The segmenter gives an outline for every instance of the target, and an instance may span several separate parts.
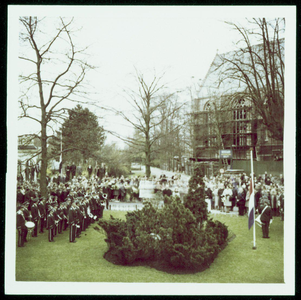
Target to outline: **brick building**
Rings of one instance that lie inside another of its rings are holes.
[[[225,76],[228,65],[224,63],[221,68],[216,67],[221,65],[221,60],[225,58],[230,60],[238,53],[234,51],[218,55],[217,53],[201,85],[198,97],[193,100],[192,107],[192,115],[194,127],[194,137],[195,141],[194,152],[194,158],[203,163],[211,173],[218,168],[224,167],[229,168],[238,168],[243,165],[243,161],[250,160],[250,149],[252,149],[254,161],[279,161],[278,165],[282,164],[283,154],[283,142],[272,138],[268,128],[265,126],[261,116],[257,113],[253,103],[246,92],[246,88],[239,79],[235,79]],[[260,44],[253,48],[258,47],[257,51],[260,55]],[[224,80],[220,80],[222,72],[224,76]],[[247,61],[247,55],[243,59]]]

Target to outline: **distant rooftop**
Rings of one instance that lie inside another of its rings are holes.
[[[38,148],[36,146],[31,144],[32,145],[18,145],[18,150],[35,150]]]

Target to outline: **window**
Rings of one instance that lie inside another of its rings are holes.
[[[239,100],[235,102],[233,110],[233,145],[240,146],[245,146],[249,145],[251,140],[249,136],[249,133],[251,133],[251,123],[247,121],[248,117],[248,108],[244,99],[239,99]]]

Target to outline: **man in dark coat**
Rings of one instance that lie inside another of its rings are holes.
[[[100,169],[100,172],[98,173],[100,173],[98,177],[101,179],[105,176],[106,168],[105,170],[105,166],[103,163]]]
[[[66,177],[66,181],[67,183],[70,179],[70,175],[71,169],[69,165],[69,164],[65,167]]]
[[[25,171],[25,178],[28,183],[30,176],[30,166],[29,168],[28,164],[26,164]]]
[[[17,203],[19,204],[23,204],[24,202],[24,195],[20,186],[19,188],[18,186],[17,191]]]
[[[29,206],[28,206],[30,210],[30,208],[32,203],[31,199],[35,197],[36,196],[35,192],[31,189],[30,188],[26,188],[25,194],[24,197],[24,202],[28,202]]]
[[[270,222],[272,219],[272,210],[270,206],[269,201],[266,197],[264,200],[264,207],[262,211],[261,216],[262,228],[263,238],[269,238],[269,228]]]
[[[31,216],[29,210],[28,211],[29,204],[30,203],[26,202],[22,205],[22,211],[25,218],[25,222],[27,221],[31,221]],[[27,226],[24,231],[24,241],[27,242],[27,237],[28,231]]]
[[[31,199],[33,203],[31,207],[31,210],[32,222],[34,222],[35,226],[32,232],[32,237],[37,237],[37,232],[39,219],[39,212],[37,203],[38,201],[38,197],[37,199],[36,197]]]
[[[243,193],[238,193],[237,198],[237,204],[239,211],[239,216],[243,216],[245,211],[245,198]]]
[[[71,179],[73,179],[75,177],[76,173],[76,166],[74,162],[73,162],[70,168],[71,174]]]
[[[30,169],[30,181],[34,181],[35,173],[35,166],[31,166]]]
[[[26,229],[25,222],[26,222],[25,217],[23,213],[22,208],[23,207],[19,206],[17,212],[17,221],[18,239],[18,247],[24,247],[25,238],[25,234],[27,231],[27,227]]]
[[[45,226],[46,228],[46,212],[45,201],[46,201],[45,197],[42,197],[40,201],[38,202],[38,206],[40,217],[40,228],[39,233],[43,233],[44,231]]]
[[[75,241],[76,227],[77,219],[76,210],[76,206],[74,202],[73,202],[68,212],[68,219],[70,231],[69,232],[69,242],[77,242]]]
[[[60,199],[60,203],[65,202],[67,198],[70,191],[68,191],[66,186],[64,185],[62,192],[61,190]]]
[[[61,234],[63,229],[63,225],[64,215],[63,206],[61,205],[59,205],[57,209],[57,213],[59,218],[58,223],[58,234]]]
[[[55,218],[53,213],[54,209],[50,208],[49,213],[47,216],[47,222],[48,234],[48,238],[49,242],[54,242],[53,238],[54,236],[55,222]]]
[[[63,211],[63,220],[62,229],[63,231],[67,230],[68,224],[68,209],[67,205],[68,206],[66,202],[65,202],[61,204],[61,207]]]
[[[58,205],[56,201],[53,206],[53,211],[52,209],[53,213],[55,222],[54,231],[54,236],[56,236],[58,232],[58,226],[59,222],[61,219],[60,214],[59,216]]]
[[[255,209],[258,210],[259,208],[260,199],[262,196],[261,192],[261,188],[260,185],[255,193],[254,200]]]

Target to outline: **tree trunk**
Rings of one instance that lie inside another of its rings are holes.
[[[145,173],[147,178],[149,178],[151,174],[150,166],[151,164],[150,160],[151,152],[149,140],[148,136],[146,136],[145,154]]]
[[[47,125],[45,117],[45,112],[42,112],[41,132],[41,147],[42,157],[41,164],[40,183],[40,190],[41,196],[47,197],[47,183],[46,179],[47,171],[47,136],[46,127]]]
[[[151,174],[150,165],[150,152],[146,152],[145,155],[146,153],[145,169],[145,173],[147,178],[148,177],[149,178]]]

